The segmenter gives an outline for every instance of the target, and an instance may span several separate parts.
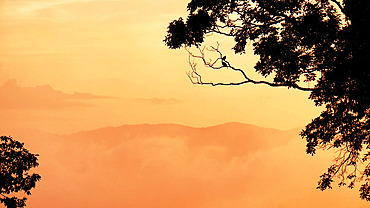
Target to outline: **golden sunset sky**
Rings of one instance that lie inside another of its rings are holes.
[[[186,74],[189,69],[187,52],[183,50],[170,50],[165,46],[163,41],[168,23],[181,16],[185,17],[188,0],[175,1],[165,0],[112,1],[82,0],[7,0],[0,2],[0,86],[2,103],[0,108],[5,126],[38,129],[50,132],[64,133],[107,126],[115,126],[125,124],[158,123],[175,123],[193,126],[207,126],[234,121],[281,129],[302,127],[321,112],[308,98],[308,93],[290,89],[248,85],[233,87],[196,86],[191,84]],[[246,69],[248,73],[252,73],[256,58],[250,53],[245,56],[238,56],[235,65]],[[217,72],[212,74],[204,70],[204,79],[212,80],[211,75],[220,80],[231,81],[226,77],[239,78],[238,74]],[[220,44],[232,60],[232,41],[224,40]],[[80,92],[91,96],[80,96]]]
[[[180,17],[186,17],[186,7],[188,0],[1,0],[0,8],[0,134],[10,135],[25,142],[30,151],[40,154],[40,166],[36,171],[43,177],[27,202],[31,208],[56,207],[78,208],[83,207],[175,208],[278,207],[363,207],[365,203],[358,198],[358,191],[345,189],[323,192],[315,190],[318,178],[330,165],[333,155],[329,154],[313,157],[305,155],[305,143],[298,135],[299,130],[319,114],[321,109],[308,99],[309,93],[291,89],[271,87],[251,84],[231,87],[216,87],[192,85],[186,74],[190,69],[186,50],[169,50],[163,42],[169,22]],[[253,66],[257,59],[250,50],[245,56],[233,55],[231,50],[232,41],[214,36],[207,44],[215,44],[215,40],[220,40],[221,47],[232,63],[259,78],[253,71]],[[205,80],[227,81],[240,79],[240,75],[230,72],[213,72],[206,69],[200,69]],[[272,135],[283,142],[275,142],[270,145]],[[208,127],[229,122],[240,122],[214,127]],[[268,128],[295,131],[276,131]],[[165,125],[143,125],[139,124],[169,124]],[[257,126],[243,125],[238,123],[252,124]]]

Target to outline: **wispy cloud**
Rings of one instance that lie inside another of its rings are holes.
[[[8,9],[1,13],[13,18],[30,19],[42,19],[52,21],[66,21],[76,19],[92,19],[96,21],[119,18],[120,19],[135,16],[135,20],[139,19],[144,15],[140,15],[144,9],[146,13],[151,13],[151,17],[164,14],[158,11],[159,8],[170,6],[175,4],[172,0],[160,1],[139,0],[135,1],[121,0],[107,0],[103,1],[99,0],[52,0],[54,1],[40,0],[22,1],[16,0],[18,1],[7,1],[3,3]]]
[[[54,90],[51,86],[47,85],[34,87],[22,87],[18,86],[16,80],[8,80],[4,85],[0,87],[0,109],[49,109],[58,108],[77,107],[81,107],[94,106],[89,101],[96,99],[102,99],[111,98],[111,97],[95,95],[87,93],[82,93],[76,92],[72,94],[64,93],[61,91]]]
[[[37,10],[44,9],[60,5],[75,3],[84,2],[93,2],[97,0],[55,0],[51,1],[39,0],[32,0],[30,1],[14,1],[11,3],[19,5],[18,6],[18,11],[25,12],[25,13],[30,12]]]
[[[69,18],[69,14],[65,8],[69,8],[69,6],[78,4],[89,3],[102,2],[104,1],[90,0],[55,0],[51,1],[39,0],[33,0],[29,1],[12,1],[4,2],[9,10],[2,13],[10,16],[23,18],[26,17],[30,18],[31,17],[51,17],[54,19],[64,20]],[[119,2],[116,0],[107,0],[103,3],[110,2]]]

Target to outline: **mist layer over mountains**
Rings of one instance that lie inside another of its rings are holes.
[[[298,135],[299,129],[282,131],[238,123],[228,123],[221,125],[204,128],[196,128],[174,124],[142,125],[128,125],[117,127],[108,127],[66,135],[58,135],[29,130],[1,130],[1,135],[10,135],[14,138],[25,142],[25,146],[32,152],[40,154],[39,158],[40,166],[36,170],[42,177],[27,202],[29,208],[44,207],[71,207],[127,207],[131,208],[148,207],[171,208],[175,207],[192,208],[261,207],[365,207],[365,202],[358,199],[358,191],[345,188],[336,188],[323,192],[315,189],[319,177],[334,159],[332,154],[321,152],[314,157],[305,154],[305,142]]]

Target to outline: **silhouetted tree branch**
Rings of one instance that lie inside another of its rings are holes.
[[[225,55],[223,55],[219,49],[219,43],[217,43],[217,46],[210,46],[209,48],[203,47],[202,49],[199,47],[195,47],[198,49],[199,55],[195,55],[195,54],[191,52],[189,48],[186,49],[189,55],[189,61],[188,61],[191,68],[191,72],[186,73],[193,84],[205,85],[209,85],[216,86],[221,85],[225,86],[230,85],[240,85],[249,83],[256,84],[263,84],[268,85],[272,87],[285,87],[292,88],[304,91],[311,91],[315,88],[302,87],[297,84],[282,84],[270,82],[262,80],[254,80],[248,77],[246,73],[242,69],[232,66],[228,60],[227,60]],[[206,67],[216,70],[226,68],[231,69],[240,73],[245,80],[238,82],[228,82],[230,83],[220,82],[215,83],[213,82],[204,82],[201,75],[197,71],[196,67],[196,63],[190,59],[191,58],[200,59]],[[214,52],[218,54],[218,58],[213,61],[211,60],[206,60],[205,54],[205,50],[210,52]]]
[[[302,130],[301,135],[307,142],[307,153],[314,155],[317,149],[335,148],[339,150],[339,154],[333,165],[329,167],[327,172],[322,175],[318,185],[319,189],[324,190],[331,187],[334,177],[340,177],[339,185],[343,186],[349,181],[348,187],[353,188],[355,183],[361,181],[360,198],[370,201],[370,137],[369,133],[370,125],[370,74],[368,68],[369,57],[370,1],[366,0],[191,0],[187,7],[189,13],[186,19],[180,18],[171,22],[168,27],[168,31],[164,41],[169,48],[174,49],[185,47],[189,54],[190,70],[187,75],[193,84],[219,86],[217,85],[231,86],[251,83],[268,85],[274,87],[282,86],[310,92],[310,97],[317,106],[325,106],[325,110]],[[235,43],[232,49],[236,54],[245,54],[247,44],[252,44],[254,54],[260,58],[253,69],[267,79],[268,75],[274,79],[254,80],[249,77],[246,69],[236,68],[217,47],[205,47],[201,46],[207,36],[214,33],[233,38]],[[204,81],[202,75],[198,72],[196,63],[194,59],[201,60],[204,66],[213,70],[230,69],[239,73],[243,79],[237,82],[212,82]],[[213,61],[207,58],[207,53],[215,53],[218,57]],[[308,88],[300,86],[301,82],[310,82],[315,84]],[[189,51],[190,46],[194,46],[199,51],[195,54]]]

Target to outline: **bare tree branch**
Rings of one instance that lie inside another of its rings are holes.
[[[226,60],[226,56],[223,55],[219,49],[219,42],[216,47],[210,46],[209,48],[203,47],[202,48],[198,47],[199,55],[194,54],[189,48],[185,48],[189,55],[189,64],[191,68],[191,72],[186,73],[193,84],[205,85],[220,86],[220,85],[224,86],[241,85],[249,83],[256,84],[263,84],[268,85],[274,87],[285,87],[297,89],[303,91],[311,91],[315,88],[303,87],[296,84],[284,84],[271,82],[264,80],[254,80],[250,78],[246,74],[243,69],[237,68],[231,65],[229,61]],[[190,60],[192,58],[200,59],[206,67],[216,70],[219,70],[224,68],[228,68],[240,73],[243,77],[244,80],[239,82],[204,82],[201,75],[197,71],[195,62]],[[205,50],[217,53],[218,57],[213,61],[210,59],[209,61],[205,56]]]

